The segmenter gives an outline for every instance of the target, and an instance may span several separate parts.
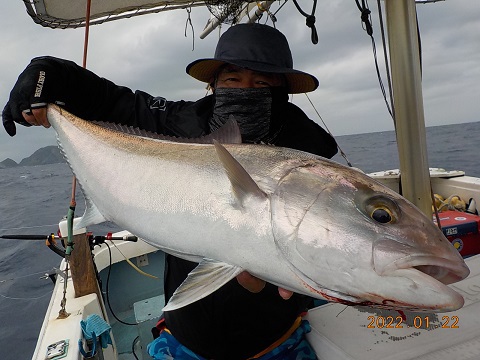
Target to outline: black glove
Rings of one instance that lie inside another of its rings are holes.
[[[2,118],[5,129],[10,136],[14,136],[16,132],[15,122],[25,126],[31,126],[23,119],[22,112],[30,113],[32,109],[46,107],[48,103],[53,103],[64,104],[64,102],[55,95],[61,93],[62,81],[61,76],[61,66],[50,57],[42,57],[33,59],[20,75],[15,85],[10,94],[10,98],[2,112]]]
[[[35,58],[20,75],[10,94],[10,98],[2,112],[3,124],[8,134],[13,137],[16,133],[15,122],[27,126],[31,126],[23,118],[22,112],[30,112],[34,109],[45,107],[50,103],[54,103],[62,107],[69,112],[85,120],[116,121],[120,123],[138,126],[135,119],[135,95],[129,88],[118,86],[109,80],[101,78],[92,72],[79,66],[71,61],[48,56]]]

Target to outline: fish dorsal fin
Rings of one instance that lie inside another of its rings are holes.
[[[166,306],[163,309],[163,311],[171,311],[186,306],[209,295],[214,292],[241,273],[243,269],[237,266],[230,265],[226,263],[208,259],[204,259],[197,267],[190,272],[184,281],[176,290]]]
[[[267,196],[258,186],[252,178],[239,162],[232,156],[226,148],[214,139],[214,144],[219,158],[224,168],[231,183],[233,192],[237,200],[243,205],[245,199],[251,196],[264,200]]]
[[[143,130],[137,127],[128,126],[109,122],[99,121],[93,121],[96,125],[123,133],[131,135],[160,140],[183,143],[211,144],[215,140],[222,143],[237,144],[242,142],[240,130],[233,116],[232,115],[225,124],[210,134],[201,137],[191,138],[178,137],[165,135]]]

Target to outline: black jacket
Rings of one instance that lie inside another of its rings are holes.
[[[284,300],[279,296],[277,287],[269,284],[258,295],[245,290],[235,279],[213,294],[186,307],[165,314],[166,324],[174,336],[183,344],[198,354],[210,359],[244,359],[253,356],[266,348],[283,335],[292,325],[297,316],[306,309],[309,301],[307,297],[296,294],[289,300]],[[63,69],[60,75],[65,85],[65,91],[54,96],[65,103],[65,108],[76,115],[86,119],[107,121],[139,127],[143,129],[168,135],[187,137],[197,137],[208,133],[208,121],[212,114],[214,97],[208,96],[195,102],[178,101],[174,102],[161,97],[154,97],[142,91],[132,92],[129,88],[117,86],[113,83],[77,66],[72,62],[51,58],[44,58],[40,60],[55,63]],[[293,148],[330,158],[337,152],[336,141],[317,124],[308,118],[298,107],[289,102],[285,115],[285,124],[274,141],[274,145]],[[186,276],[197,264],[166,255],[165,290],[167,301]]]
[[[184,308],[165,313],[166,325],[179,341],[193,351],[209,359],[245,359],[259,353],[283,335],[292,325],[297,316],[307,309],[310,299],[296,294],[290,299],[286,301],[279,296],[277,287],[269,284],[258,294],[251,293],[238,284],[236,280],[232,281],[211,295]],[[137,92],[135,108],[137,114],[135,123],[141,127],[167,134],[194,137],[205,134],[208,130],[207,122],[212,112],[212,95],[195,102],[172,103],[160,98],[153,98],[144,93]],[[298,149],[330,158],[337,152],[336,142],[322,128],[312,121],[295,105],[289,104],[286,116],[287,121],[275,141],[275,145]],[[175,290],[197,264],[167,255],[166,260],[165,285],[166,301],[170,298]],[[152,104],[163,104],[158,108],[152,109]]]

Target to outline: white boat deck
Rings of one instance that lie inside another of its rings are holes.
[[[394,311],[376,310],[366,307],[347,307],[343,305],[331,303],[311,310],[307,317],[312,325],[312,331],[307,336],[317,353],[319,360],[411,360],[415,359],[430,360],[476,360],[480,359],[480,255],[465,259],[472,272],[468,278],[451,286],[465,297],[465,306],[458,311],[440,314],[404,312],[406,318],[402,319],[400,313]],[[102,311],[96,295],[92,294],[79,298],[74,297],[71,279],[67,288],[67,311],[72,314],[66,319],[57,320],[64,280],[59,278],[56,285],[53,298],[48,309],[33,359],[45,359],[46,350],[49,345],[62,340],[69,340],[69,348],[64,359],[81,359],[78,349],[78,341],[82,336],[79,324],[90,314],[95,313],[101,315]],[[115,345],[103,350],[104,359],[131,358],[126,354],[119,356]]]
[[[402,319],[400,313],[394,311],[376,310],[365,307],[347,307],[343,305],[331,303],[309,311],[308,318],[312,326],[312,330],[308,337],[318,355],[319,360],[370,360],[374,359],[391,360],[411,360],[415,359],[430,360],[480,360],[480,254],[465,260],[471,271],[468,278],[450,286],[464,296],[465,304],[463,308],[454,312],[437,314],[405,312],[406,320]]]
[[[91,294],[77,298],[75,298],[73,283],[71,278],[68,279],[68,284],[66,294],[66,310],[70,315],[64,319],[58,319],[59,311],[60,310],[64,284],[64,279],[59,276],[53,293],[59,296],[53,296],[47,310],[42,328],[39,336],[39,340],[32,359],[47,359],[47,350],[50,345],[60,341],[68,341],[68,350],[63,357],[55,357],[52,359],[59,359],[61,358],[65,360],[82,359],[79,349],[78,340],[82,338],[82,331],[80,325],[80,321],[85,319],[91,314],[96,314],[103,315],[96,294]],[[117,357],[114,346],[110,346],[104,350],[104,359],[113,359]]]

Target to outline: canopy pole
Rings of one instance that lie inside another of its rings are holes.
[[[73,222],[75,206],[76,181],[76,177],[73,175],[72,183],[71,206],[70,204],[71,213],[69,213],[69,220],[70,224],[68,235],[75,237],[75,250],[66,258],[71,266],[71,273],[73,284],[75,291],[75,297],[80,297],[92,293],[96,293],[99,300],[101,299],[101,293],[96,278],[96,274],[91,252],[88,236],[84,234],[73,235]],[[86,0],[86,13],[85,34],[83,60],[83,68],[86,68],[88,47],[91,0]],[[102,309],[105,315],[105,310],[102,304]]]
[[[431,205],[432,204],[430,178],[427,154],[426,136],[422,90],[420,61],[415,0],[385,0],[385,5],[392,76],[397,139],[400,165],[402,195],[414,204],[430,218],[432,214]]]
[[[83,68],[86,68],[87,58],[88,48],[89,32],[90,24],[91,4],[91,0],[87,0],[86,5],[86,10],[85,27],[84,44],[83,61],[82,66],[83,64]]]
[[[79,297],[94,293],[96,294],[102,310],[103,317],[107,320],[107,313],[102,298],[102,294],[97,281],[96,273],[89,241],[89,237],[84,233],[73,235],[73,222],[75,205],[76,177],[73,175],[72,186],[71,205],[72,213],[68,220],[71,221],[71,226],[69,229],[68,236],[74,236],[75,250],[67,258],[67,267],[70,263],[71,271],[71,276],[74,288],[75,297]],[[91,0],[86,0],[86,12],[85,31],[83,61],[83,68],[86,68],[89,36],[90,18]]]
[[[90,24],[91,4],[91,0],[86,0],[86,10],[84,40],[84,45],[82,65],[83,68],[86,68],[87,60],[88,48],[89,32]],[[72,178],[72,183],[71,202],[70,206],[74,208],[75,208],[76,204],[75,196],[76,192],[76,178],[74,175]]]

